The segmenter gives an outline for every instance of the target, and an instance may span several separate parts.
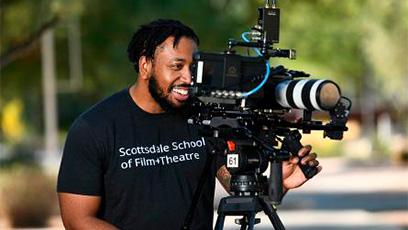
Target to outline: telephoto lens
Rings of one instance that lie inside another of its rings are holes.
[[[309,80],[286,80],[279,83],[275,88],[275,99],[282,107],[287,108],[293,108],[309,110],[316,110],[327,111],[333,109],[341,98],[341,94],[340,89],[338,85],[332,81],[328,80],[319,80],[311,79]]]

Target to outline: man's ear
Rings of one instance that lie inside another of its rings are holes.
[[[141,77],[143,79],[147,80],[150,78],[152,70],[152,60],[147,58],[146,56],[141,56],[139,59],[138,65],[139,67],[139,77]]]

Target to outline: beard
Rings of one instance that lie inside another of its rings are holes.
[[[184,104],[180,106],[176,105],[170,101],[167,97],[175,86],[173,83],[168,89],[167,92],[162,88],[158,84],[156,75],[153,74],[150,78],[149,80],[149,84],[148,85],[149,91],[152,97],[160,106],[164,111],[169,112],[178,112],[182,111],[182,107],[183,109],[187,103],[188,105],[190,100],[187,100]]]
[[[149,91],[154,100],[158,103],[163,110],[167,111],[171,110],[170,111],[174,110],[174,106],[169,102],[163,89],[159,86],[155,75],[152,75],[149,80]]]

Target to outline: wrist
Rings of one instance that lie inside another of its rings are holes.
[[[287,188],[283,183],[282,186],[282,194],[284,194],[290,190],[291,189]]]

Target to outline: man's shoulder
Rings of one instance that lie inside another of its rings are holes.
[[[128,91],[127,89],[124,89],[111,95],[103,99],[92,106],[78,117],[79,120],[85,121],[90,124],[97,124],[101,125],[105,122],[116,118],[129,108]]]

